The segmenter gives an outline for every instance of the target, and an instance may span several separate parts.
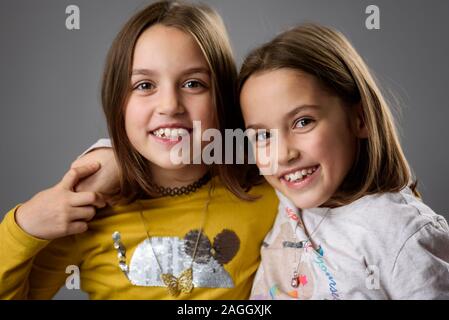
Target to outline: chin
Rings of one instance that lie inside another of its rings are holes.
[[[285,194],[293,203],[297,207],[303,209],[317,208],[324,204],[330,197],[326,194],[321,193],[314,190],[309,190],[302,192],[291,190],[284,190]]]
[[[303,209],[308,209],[318,207],[324,202],[317,201],[316,199],[312,199],[307,197],[295,196],[288,196],[291,201],[293,202],[296,207]]]
[[[166,160],[162,161],[152,161],[153,164],[163,169],[168,170],[178,170],[183,168],[186,167],[186,164],[180,163],[182,164],[174,164],[168,159]]]
[[[187,165],[183,163],[178,164],[174,164],[171,160],[169,154],[165,155],[161,155],[160,153],[158,157],[153,156],[155,154],[149,155],[142,154],[149,163],[154,166],[167,170],[175,170],[183,168]]]

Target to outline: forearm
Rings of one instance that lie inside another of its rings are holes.
[[[15,218],[15,214],[17,207],[14,207],[5,217],[3,221],[0,225],[0,291],[0,299],[28,299],[29,285],[28,278],[30,274],[34,257],[44,248],[49,244],[49,241],[38,239],[29,235],[20,228],[16,223]]]

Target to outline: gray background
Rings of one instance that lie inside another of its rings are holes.
[[[0,166],[0,217],[16,204],[29,198],[38,191],[49,187],[58,182],[74,158],[99,138],[108,136],[99,101],[100,80],[107,51],[115,35],[126,20],[134,13],[146,5],[148,1],[95,0],[83,1],[47,0],[0,0],[0,97],[1,101],[0,138],[1,153]],[[374,71],[382,87],[394,93],[395,101],[399,101],[401,112],[395,112],[401,128],[401,138],[406,155],[418,177],[425,202],[438,213],[449,217],[446,203],[449,169],[447,165],[449,128],[447,122],[449,111],[447,99],[449,67],[447,60],[449,56],[448,31],[449,1],[354,1],[243,0],[205,0],[221,13],[228,28],[239,64],[251,48],[271,38],[280,31],[298,22],[313,21],[336,27],[346,34]],[[71,4],[79,5],[81,13],[81,30],[70,31],[65,28],[65,8]],[[365,7],[374,3],[380,7],[381,30],[366,30],[365,25]],[[62,290],[55,298],[74,299],[87,297],[81,291]]]

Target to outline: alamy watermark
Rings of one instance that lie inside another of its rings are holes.
[[[369,30],[379,30],[380,28],[380,10],[378,6],[376,5],[370,5],[366,7],[365,12],[368,16],[365,21],[365,27]]]
[[[79,290],[80,288],[80,271],[78,266],[74,265],[70,265],[66,267],[66,274],[70,274],[69,275],[66,279],[65,285],[68,290]]]
[[[65,25],[67,30],[79,30],[80,28],[80,10],[78,6],[76,5],[70,5],[68,6],[67,6],[65,11],[66,15],[68,15],[66,18]]]
[[[365,14],[368,14],[365,21],[365,27],[369,30],[380,30],[380,8],[376,5],[368,5],[365,10]],[[66,7],[65,13],[67,14],[65,24],[67,30],[80,30],[80,10],[79,6],[75,5],[70,5]]]
[[[268,130],[262,129],[248,129],[244,131],[241,129],[225,129],[224,138],[219,129],[209,128],[202,132],[201,125],[201,121],[193,121],[193,130],[192,135],[186,135],[182,136],[180,142],[174,145],[170,151],[170,160],[172,164],[198,164],[203,163],[208,165],[213,164],[257,164],[262,175],[270,175],[275,174],[278,168],[278,146],[279,136],[277,128]],[[264,141],[258,141],[260,136],[264,137]],[[202,142],[207,142],[206,146],[202,147]]]

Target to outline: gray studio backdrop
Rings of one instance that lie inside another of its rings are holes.
[[[0,0],[0,97],[1,101],[0,138],[1,153],[0,164],[0,217],[16,204],[30,198],[33,194],[58,182],[76,156],[99,138],[108,136],[99,101],[100,80],[107,51],[115,35],[126,20],[149,2],[141,0],[71,0]],[[282,30],[298,22],[313,21],[336,27],[347,35],[374,71],[383,87],[393,92],[401,107],[401,112],[395,112],[401,128],[401,137],[406,154],[419,179],[424,200],[437,212],[449,218],[447,199],[449,174],[447,142],[449,135],[449,106],[447,101],[449,66],[447,60],[449,56],[448,31],[449,1],[401,1],[269,0],[205,0],[221,13],[228,28],[239,64],[251,48],[269,39]],[[365,26],[366,6],[376,4],[380,10],[380,30],[368,30]],[[80,30],[66,30],[66,7],[73,4],[80,8]],[[56,299],[83,299],[87,296],[80,291],[62,289]]]

